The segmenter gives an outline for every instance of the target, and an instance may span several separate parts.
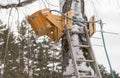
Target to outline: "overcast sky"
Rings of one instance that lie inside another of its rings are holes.
[[[94,7],[94,10],[91,11],[94,12],[93,14],[95,13],[97,17],[97,19],[101,18],[105,24],[104,25],[104,31],[113,32],[119,33],[119,35],[110,34],[104,33],[106,44],[106,45],[110,59],[113,69],[120,73],[120,60],[119,62],[120,56],[120,8],[117,0],[103,0],[105,1],[97,0],[87,0],[87,4],[92,4],[92,5],[89,5],[89,7],[91,6],[92,8]],[[96,55],[97,60],[99,64],[103,64],[109,71],[108,61],[107,63],[105,52],[104,53],[104,49],[103,47],[95,46],[93,45],[93,48]],[[100,39],[96,39],[92,38],[91,41],[92,39],[92,44],[103,45],[102,44],[102,40]],[[101,34],[98,32],[96,32],[94,36],[95,37],[100,37],[101,39]],[[97,30],[100,30],[99,26],[98,28],[97,26]],[[86,9],[89,11],[92,9],[90,9]],[[93,5],[92,3],[94,3],[94,5]]]

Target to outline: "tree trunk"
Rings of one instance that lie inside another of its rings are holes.
[[[84,0],[60,0],[60,7],[62,12],[65,13],[70,10],[72,11],[72,18],[77,19],[83,19],[83,21],[85,17],[84,8]],[[74,72],[73,63],[70,55],[69,48],[66,37],[65,35],[62,39],[62,44],[63,60],[63,66],[62,70],[63,74],[63,78],[76,78],[75,76],[71,76],[69,75],[74,75]],[[72,43],[76,45],[85,44],[84,41],[84,35],[73,34],[71,35],[72,39]],[[80,59],[85,59],[87,58],[84,51],[83,52],[83,48],[75,47],[73,49],[76,57]],[[73,27],[71,31],[76,31],[80,32],[78,31],[83,31],[83,26],[80,24],[82,23],[76,22],[73,21]],[[80,71],[80,72],[85,70],[87,69],[84,69],[88,67],[86,63],[85,62],[80,64],[79,63],[78,71]],[[86,74],[90,74],[88,73],[83,73]],[[68,75],[67,76],[67,77],[64,76]]]

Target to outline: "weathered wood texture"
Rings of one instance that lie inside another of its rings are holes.
[[[87,42],[91,42],[90,41],[88,37],[88,34],[83,33],[81,34],[77,34],[72,32],[71,35],[71,40],[73,45],[80,45],[78,46],[74,46],[72,51],[74,51],[74,58],[71,54],[73,53],[70,53],[69,42],[68,43],[65,35],[62,39],[62,44],[63,60],[63,78],[79,78],[79,76],[72,76],[74,75],[72,74],[77,75],[75,74],[74,73],[76,73],[73,69],[73,74],[72,72],[68,72],[68,73],[72,73],[68,76],[65,74],[64,76],[64,72],[71,71],[72,71],[67,68],[70,66],[70,60],[79,59],[79,61],[82,60],[85,62],[83,63],[82,61],[78,66],[78,71],[83,74],[85,75],[80,75],[85,77],[83,78],[89,77],[94,78],[91,76],[94,76],[96,78],[101,78],[99,70],[97,65],[96,62],[93,51],[92,50],[91,44]],[[72,11],[72,15],[74,19],[80,19],[87,20],[84,10],[84,0],[60,0],[61,6],[61,11],[64,13],[70,10]],[[82,31],[86,32],[84,30],[84,26],[79,22],[73,22],[73,29],[70,31],[78,32],[82,32]],[[72,65],[74,69],[76,68],[74,64],[74,61],[72,61]],[[88,46],[82,46],[84,45],[90,45]],[[91,59],[93,61],[91,62]],[[97,75],[94,74],[98,73],[97,74]],[[94,64],[90,64],[92,63],[93,63]],[[86,36],[87,34],[87,38]]]
[[[82,0],[82,3],[81,0],[60,0],[61,4],[62,4],[61,7],[63,13],[67,12],[67,11],[71,10],[73,14],[73,18],[83,18],[84,14],[85,16],[84,12],[84,1]],[[69,65],[69,60],[71,59],[70,52],[68,51],[70,51],[67,41],[66,37],[65,35],[62,39],[62,45],[63,59],[63,72],[67,71],[66,67]],[[80,9],[80,7],[78,8],[76,8],[80,5],[82,5]],[[76,40],[79,41],[79,39]],[[82,7],[83,9],[81,9]],[[81,41],[80,43],[82,43]]]

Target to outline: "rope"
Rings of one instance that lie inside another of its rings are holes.
[[[69,17],[63,13],[57,10],[50,10],[51,13],[53,11],[58,13],[70,20],[74,21],[74,22],[87,23],[100,23],[100,20],[94,21],[85,21],[81,19],[72,19],[74,18]]]
[[[104,37],[103,30],[103,24],[101,19],[100,22],[101,32],[103,44],[105,52],[108,62],[111,74],[112,74],[112,78],[115,78],[112,68],[111,64],[107,50]]]

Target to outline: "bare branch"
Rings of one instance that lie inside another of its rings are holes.
[[[23,7],[36,1],[38,0],[25,0],[27,1],[20,2],[17,4],[13,3],[15,4],[11,4],[5,5],[0,4],[0,8],[6,9],[16,7]]]

